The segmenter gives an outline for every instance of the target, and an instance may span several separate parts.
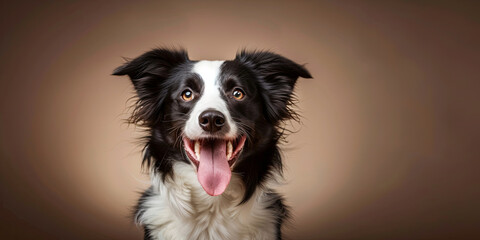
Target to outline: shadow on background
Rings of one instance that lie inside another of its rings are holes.
[[[128,115],[127,100],[134,94],[127,79],[110,76],[113,69],[123,63],[122,57],[134,57],[156,46],[182,46],[188,49],[192,59],[232,59],[239,48],[272,50],[307,66],[316,79],[299,81],[297,92],[304,125],[293,125],[299,132],[290,136],[285,153],[287,185],[281,187],[294,211],[294,223],[285,231],[289,239],[480,239],[479,141],[480,133],[479,79],[480,45],[478,4],[464,2],[445,3],[422,1],[364,3],[292,1],[255,1],[214,3],[209,1],[135,2],[107,2],[33,1],[16,3],[1,2],[0,75],[0,108],[1,208],[0,239],[141,239],[142,231],[131,223],[130,211],[141,191],[148,186],[148,177],[140,173],[140,149],[135,140],[141,132],[122,123]]]

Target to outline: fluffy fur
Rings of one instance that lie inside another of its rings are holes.
[[[281,226],[289,214],[282,197],[273,190],[271,183],[276,181],[282,173],[282,161],[278,146],[283,134],[282,122],[297,117],[291,108],[295,83],[299,77],[312,78],[305,68],[279,55],[266,51],[239,52],[234,60],[222,61],[191,61],[184,50],[154,49],[126,63],[115,70],[113,75],[129,75],[138,97],[130,122],[140,125],[148,131],[144,153],[143,164],[150,169],[152,185],[141,197],[135,210],[135,220],[145,228],[145,239],[281,239]],[[205,149],[217,149],[214,141],[233,144],[235,151],[229,162],[231,177],[225,190],[221,190],[219,195],[206,191],[210,188],[200,181],[200,168],[206,161],[195,161],[193,146],[197,141],[208,142]],[[202,127],[202,114],[212,110],[221,118],[215,131]],[[243,98],[237,98],[241,91]],[[185,98],[186,91],[191,98]]]

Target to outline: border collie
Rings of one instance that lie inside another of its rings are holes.
[[[311,78],[309,72],[302,66],[286,58],[268,51],[240,51],[234,60],[220,61],[191,61],[185,50],[155,49],[125,63],[113,71],[113,75],[128,75],[136,91],[138,99],[129,121],[145,128],[148,132],[144,150],[143,165],[150,169],[152,186],[142,194],[135,211],[135,221],[144,227],[145,239],[281,239],[281,226],[290,213],[282,197],[271,188],[282,174],[282,161],[278,145],[284,135],[284,120],[296,119],[296,113],[291,109],[294,99],[293,90],[298,77]]]

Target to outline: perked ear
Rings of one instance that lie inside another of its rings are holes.
[[[266,51],[258,51],[248,52],[244,50],[237,54],[236,59],[244,64],[251,69],[259,78],[259,84],[263,89],[262,93],[264,100],[266,103],[266,118],[270,121],[275,124],[281,121],[295,117],[290,108],[292,104],[293,90],[296,82],[299,77],[308,78],[312,78],[309,72],[302,66],[284,57],[274,53]]]
[[[165,81],[168,77],[172,69],[181,64],[190,61],[185,50],[172,50],[159,48],[151,50],[136,58],[127,62],[113,71],[113,75],[127,75],[130,77],[138,96],[138,100],[131,118],[130,122],[147,126],[154,124],[161,118],[161,113],[162,105],[168,93],[168,89],[165,85]]]

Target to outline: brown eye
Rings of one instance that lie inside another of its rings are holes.
[[[239,90],[238,88],[234,90],[232,94],[235,99],[237,100],[241,100],[245,97],[245,93],[240,89]]]
[[[193,100],[194,96],[192,91],[188,89],[186,91],[185,89],[182,93],[182,99],[187,102]]]

